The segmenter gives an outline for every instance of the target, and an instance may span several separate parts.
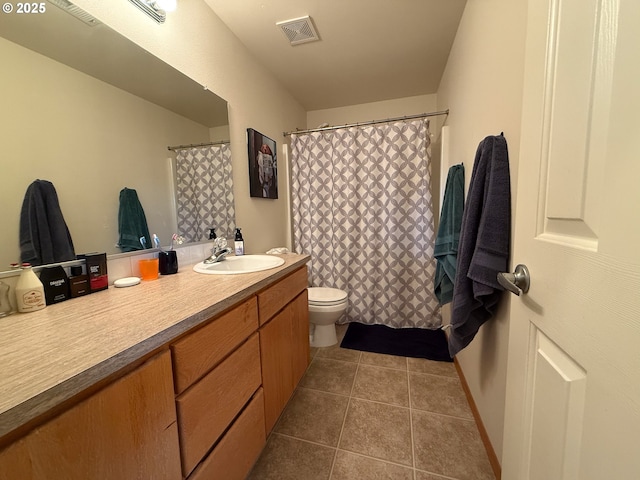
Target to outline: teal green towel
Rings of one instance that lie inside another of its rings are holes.
[[[464,207],[464,166],[461,164],[450,167],[447,178],[438,231],[435,243],[434,255],[436,259],[436,270],[434,284],[435,293],[441,305],[449,303],[453,300],[453,289],[456,270],[458,247]]]
[[[134,189],[125,188],[120,191],[119,200],[119,211],[118,216],[119,236],[118,247],[124,252],[136,251],[145,248],[141,245],[140,238],[144,236],[146,243],[146,248],[151,248],[152,245],[145,214],[142,206]]]

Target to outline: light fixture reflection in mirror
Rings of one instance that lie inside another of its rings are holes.
[[[177,6],[177,0],[157,0],[156,2],[159,7],[160,8],[166,12],[172,12],[176,10]]]
[[[176,10],[176,0],[130,0],[130,2],[137,6],[142,11],[148,15],[158,23],[164,23],[166,19],[166,12],[170,12]]]

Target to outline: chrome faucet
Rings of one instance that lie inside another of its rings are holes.
[[[205,264],[209,264],[216,263],[223,261],[228,254],[232,251],[227,245],[226,239],[222,237],[219,237],[214,240],[214,245],[212,251],[212,255],[203,261]]]

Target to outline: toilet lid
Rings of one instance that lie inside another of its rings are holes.
[[[344,302],[347,298],[347,292],[336,288],[320,287],[308,287],[308,299],[310,304],[321,305],[335,305]]]

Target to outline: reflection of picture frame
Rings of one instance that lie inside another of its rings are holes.
[[[277,178],[277,155],[276,142],[251,128],[247,128],[250,188],[250,197],[278,199]]]

